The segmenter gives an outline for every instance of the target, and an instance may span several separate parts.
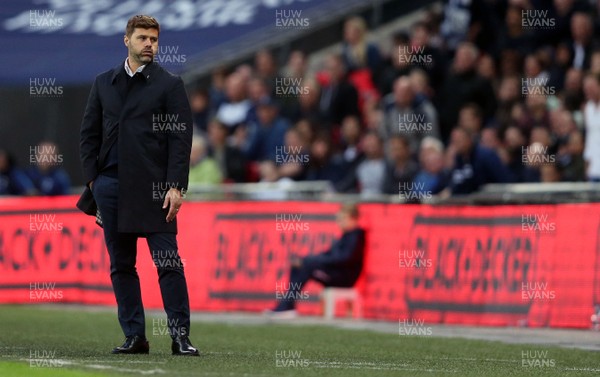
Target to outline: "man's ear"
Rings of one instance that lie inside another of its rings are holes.
[[[125,36],[124,34],[124,42],[125,46],[128,46],[129,39],[126,34]]]

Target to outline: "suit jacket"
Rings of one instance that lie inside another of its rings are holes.
[[[81,127],[80,155],[85,181],[89,182],[95,179],[106,163],[106,157],[111,146],[109,142],[113,133],[118,132],[114,145],[118,152],[119,205],[118,220],[118,232],[177,232],[177,221],[167,223],[165,219],[168,209],[161,209],[166,193],[171,186],[187,190],[192,132],[192,115],[182,80],[153,62],[148,64],[135,80],[128,89],[128,79],[122,62],[116,67],[97,76],[90,92]]]

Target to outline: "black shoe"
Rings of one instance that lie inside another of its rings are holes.
[[[172,344],[172,355],[195,356],[199,356],[200,354],[198,350],[191,343],[187,336],[179,336],[174,338]]]
[[[149,354],[149,342],[144,338],[140,336],[136,335],[137,336],[133,336],[127,337],[123,345],[114,348],[112,351],[113,354]]]

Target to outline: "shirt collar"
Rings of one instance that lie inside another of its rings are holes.
[[[127,57],[124,63],[124,68],[129,77],[133,77],[136,73],[141,72],[145,68],[147,64],[141,66],[137,68],[137,69],[134,73],[131,69],[128,63],[128,59]]]

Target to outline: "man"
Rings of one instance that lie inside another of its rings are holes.
[[[227,136],[228,132],[225,125],[214,119],[208,124],[209,155],[216,160],[222,175],[226,182],[245,182],[247,174],[246,169],[247,164],[245,157],[237,147],[227,143]]]
[[[411,152],[409,139],[405,136],[396,134],[391,137],[388,142],[388,158],[385,164],[385,174],[383,182],[383,192],[387,194],[393,194],[397,195],[401,193],[404,195],[408,195],[411,189],[414,178],[418,171],[418,166],[416,162],[411,159]]]
[[[464,195],[472,193],[480,189],[481,186],[490,183],[508,183],[510,176],[508,170],[498,156],[495,151],[489,149],[481,146],[475,141],[472,131],[462,127],[456,127],[451,134],[451,146],[456,152],[455,160],[453,169],[450,174],[450,189],[452,195]]]
[[[393,92],[385,96],[383,100],[385,115],[385,120],[381,123],[380,130],[380,134],[387,138],[391,136],[400,134],[405,135],[409,142],[411,150],[417,150],[422,139],[426,136],[440,137],[440,133],[436,111],[432,104],[425,98],[417,99],[411,80],[408,76],[401,76],[394,81]]]
[[[149,353],[149,345],[145,335],[145,320],[138,275],[135,268],[137,237],[145,237],[159,274],[159,283],[172,339],[172,354],[177,355],[200,355],[189,341],[190,319],[189,302],[186,281],[176,242],[177,225],[176,216],[182,204],[182,197],[187,187],[192,133],[192,115],[182,80],[166,71],[153,60],[158,50],[159,24],[152,16],[138,15],[128,19],[124,41],[129,53],[127,59],[116,67],[97,76],[90,93],[81,128],[80,153],[85,179],[94,196],[103,223],[105,240],[110,258],[111,279],[118,307],[118,318],[126,339],[123,345],[112,349],[114,354]]]
[[[479,51],[474,45],[468,42],[464,42],[459,45],[457,50],[449,72],[445,81],[441,88],[437,98],[440,106],[439,117],[441,124],[442,141],[449,140],[449,135],[453,127],[456,125],[461,107],[468,103],[474,103],[479,106],[483,114],[484,119],[493,116],[496,106],[496,101],[494,92],[490,81],[478,74],[476,70]]]
[[[283,294],[275,309],[266,311],[266,314],[274,318],[292,318],[296,316],[295,305],[295,298],[302,296],[301,289],[308,280],[312,279],[326,286],[339,287],[352,287],[357,280],[362,270],[365,244],[365,231],[358,226],[359,213],[356,204],[344,204],[337,215],[337,222],[343,233],[340,239],[333,243],[331,248],[323,253],[302,258],[296,257],[292,258],[289,287],[288,291]]]
[[[358,165],[356,169],[356,175],[360,189],[361,196],[364,198],[376,196],[382,194],[386,171],[386,165],[383,146],[383,142],[380,136],[376,133],[372,131],[365,134],[362,140],[362,147],[365,158]]]
[[[252,122],[248,127],[248,136],[244,150],[248,158],[253,161],[260,161],[267,160],[276,161],[277,155],[277,148],[285,145],[285,133],[290,127],[289,121],[279,115],[279,105],[270,97],[265,97],[260,100],[257,109],[257,122]]]
[[[589,14],[582,12],[576,12],[572,15],[570,25],[572,41],[571,42],[571,51],[573,58],[572,63],[572,67],[585,70],[589,68],[590,64],[590,58],[594,49],[598,47],[594,42],[594,20]]]
[[[351,115],[359,116],[358,97],[358,93],[356,89],[347,79],[347,69],[341,56],[337,55],[329,55],[325,61],[325,68],[330,82],[322,88],[319,106],[322,117],[329,126],[339,127],[342,121],[346,116]]]

